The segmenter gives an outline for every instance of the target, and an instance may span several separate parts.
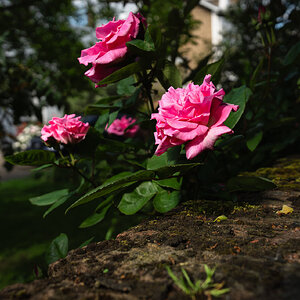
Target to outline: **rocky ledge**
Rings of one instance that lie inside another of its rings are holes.
[[[216,268],[213,280],[225,288],[230,288],[229,292],[223,295],[222,299],[298,299],[300,292],[300,246],[300,224],[299,220],[300,208],[300,159],[288,163],[283,160],[274,168],[263,169],[258,172],[271,178],[279,185],[277,190],[259,193],[241,194],[239,204],[227,202],[201,200],[185,203],[167,214],[156,217],[118,235],[116,239],[91,244],[83,248],[70,251],[67,257],[52,264],[49,268],[49,277],[26,284],[15,284],[0,291],[0,299],[122,299],[126,300],[143,299],[172,300],[191,299],[173,282],[166,269],[167,264],[175,274],[180,278],[182,268],[187,272],[193,282],[205,278],[204,264]],[[284,204],[293,208],[293,213],[278,213]],[[212,299],[210,292],[196,295],[194,299]],[[220,214],[225,214],[228,218],[219,222],[214,219]]]

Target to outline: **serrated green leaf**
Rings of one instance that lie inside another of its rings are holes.
[[[169,191],[164,190],[157,193],[157,194],[153,200],[153,205],[156,211],[163,213],[170,211],[172,209],[177,206],[180,200],[180,192],[178,191],[169,192]]]
[[[147,164],[146,166],[147,170],[154,170],[159,168],[163,166],[167,166],[168,165],[168,161],[167,154],[165,151],[165,153],[159,156],[154,155],[150,158],[147,160]]]
[[[167,61],[162,71],[162,73],[158,78],[162,85],[167,91],[169,87],[177,88],[182,87],[182,80],[180,72],[175,65],[168,61]]]
[[[189,163],[187,164],[181,164],[171,165],[159,168],[154,170],[159,179],[164,179],[169,177],[173,175],[178,172],[185,172],[197,166],[199,166],[203,164],[201,163]]]
[[[251,90],[244,85],[238,88],[231,90],[231,92],[224,97],[224,102],[232,104],[239,105],[239,109],[235,112],[231,112],[224,124],[225,125],[232,129],[237,124],[243,113],[245,109],[246,104],[249,98],[252,94]]]
[[[135,173],[125,172],[119,174],[112,179],[107,180],[107,181],[98,187],[90,191],[83,196],[69,207],[66,211],[67,212],[72,208],[82,204],[87,203],[95,199],[100,197],[111,193],[119,189],[127,187],[139,181],[149,180],[154,178],[155,174],[153,171],[143,170]]]
[[[228,180],[227,184],[227,188],[230,192],[241,191],[259,191],[270,190],[276,188],[276,185],[270,180],[266,178],[261,177],[249,176],[238,176],[232,178]]]
[[[211,81],[216,85],[219,80],[219,77],[225,61],[226,60],[222,59],[218,61],[207,65],[200,70],[195,76],[193,80],[194,83],[199,85],[202,84],[204,79],[207,74],[210,74],[211,76]]]
[[[248,139],[246,144],[248,148],[250,151],[254,151],[261,141],[263,136],[263,132],[261,131],[259,131],[259,132],[255,134],[252,138]]]
[[[66,256],[68,252],[68,238],[66,234],[62,233],[52,241],[49,247],[46,252],[46,260],[47,264],[50,264]]]
[[[35,197],[29,199],[29,200],[31,203],[31,204],[39,206],[45,206],[50,205],[54,203],[59,200],[63,197],[69,194],[69,193],[68,189],[60,189],[62,190],[58,190],[45,194]]]
[[[151,66],[151,62],[147,61],[141,59],[137,62],[132,63],[114,72],[99,82],[98,85],[108,84],[116,82],[128,77],[136,73],[146,70]]]
[[[87,218],[80,224],[79,228],[85,228],[90,227],[95,225],[103,220],[108,210],[111,206],[113,204],[110,204],[102,208],[100,212],[98,214],[97,212],[93,214]]]
[[[154,182],[163,187],[171,188],[176,190],[180,190],[182,182],[182,177],[178,177],[174,178],[169,178],[155,181]]]
[[[39,166],[52,163],[56,160],[55,153],[51,151],[41,150],[30,150],[22,152],[13,155],[7,156],[4,157],[6,161],[14,165],[29,166]]]
[[[135,84],[135,80],[133,76],[131,76],[129,77],[124,79],[118,82],[117,87],[117,93],[124,96],[125,95],[129,96],[133,94],[135,92],[136,88],[134,85]]]
[[[140,50],[142,50],[142,52],[151,52],[155,50],[155,47],[153,41],[152,42],[144,40],[135,39],[135,40],[130,41],[126,43],[126,44],[129,49],[136,48]]]
[[[142,183],[133,191],[134,192],[124,194],[118,206],[118,209],[123,213],[127,215],[131,215],[134,214],[142,208],[157,192],[158,191],[156,185],[151,181],[147,181]]]

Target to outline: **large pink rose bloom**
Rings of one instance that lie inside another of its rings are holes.
[[[49,122],[50,125],[46,125],[42,128],[41,132],[42,136],[41,137],[46,144],[49,140],[54,139],[59,143],[68,144],[74,144],[79,142],[84,139],[86,135],[89,128],[89,123],[84,123],[80,121],[81,117],[75,117],[75,113],[70,115],[66,115],[62,118],[54,117]]]
[[[128,18],[125,20],[111,21],[105,25],[96,28],[96,36],[100,41],[90,48],[81,51],[81,57],[78,59],[81,64],[87,65],[92,62],[92,68],[85,72],[85,75],[90,78],[93,82],[97,83],[115,71],[119,68],[116,64],[122,61],[125,57],[127,53],[127,49],[126,42],[136,38],[139,31],[140,23],[146,25],[146,21],[144,17],[138,13],[137,15],[130,12]]]
[[[119,136],[130,137],[134,137],[139,129],[139,125],[135,125],[128,129],[127,128],[131,125],[136,122],[136,119],[134,119],[130,117],[123,116],[121,119],[117,119],[105,130],[110,134],[114,134]]]
[[[206,149],[212,149],[216,140],[222,135],[226,133],[233,133],[232,130],[223,124],[232,110],[236,111],[239,107],[236,105],[228,104],[223,102],[223,97],[225,93],[222,89],[218,91],[210,80],[212,75],[206,75],[202,85],[199,86],[191,83],[185,88],[179,88],[175,89],[171,86],[159,102],[159,106],[158,113],[152,114],[151,118],[157,120],[155,136],[155,142],[158,146],[155,154],[159,156],[168,150],[168,148],[178,145],[185,144],[186,154],[187,159],[193,158]]]

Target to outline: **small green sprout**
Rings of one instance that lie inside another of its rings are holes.
[[[194,284],[191,280],[184,268],[180,268],[183,275],[179,278],[173,273],[169,266],[165,266],[169,275],[173,280],[176,285],[185,293],[191,297],[191,299],[195,300],[197,295],[205,295],[210,300],[212,296],[214,297],[218,297],[224,294],[229,292],[229,288],[222,289],[224,283],[214,283],[212,278],[215,272],[215,268],[211,269],[205,263],[204,267],[206,274],[206,279],[203,281],[198,279]]]

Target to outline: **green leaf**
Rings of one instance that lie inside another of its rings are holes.
[[[42,206],[46,206],[54,203],[59,200],[63,197],[69,194],[69,193],[68,189],[60,189],[62,190],[57,190],[43,195],[31,198],[29,200],[33,205]]]
[[[104,130],[109,119],[109,110],[107,109],[108,110],[104,110],[103,112],[98,118],[94,127],[96,130],[101,132],[104,131]]]
[[[170,86],[176,89],[177,88],[182,87],[182,80],[180,72],[175,65],[168,61],[166,61],[165,66],[161,73],[159,74],[158,78],[162,85],[167,91]]]
[[[250,88],[253,89],[255,85],[257,76],[260,72],[263,66],[264,60],[264,58],[262,58],[259,63],[254,72],[250,80]]]
[[[292,46],[286,55],[283,61],[283,64],[286,66],[291,64],[296,60],[300,53],[300,40],[299,42]]]
[[[219,297],[224,294],[229,292],[230,290],[229,288],[225,288],[224,289],[220,289],[220,290],[217,289],[213,289],[209,291],[209,294],[214,297]]]
[[[219,222],[224,221],[228,219],[229,218],[224,215],[221,215],[217,217],[214,221],[215,222]]]
[[[121,108],[122,104],[120,103],[117,103],[113,104],[93,104],[88,106],[85,111],[85,114],[95,115],[100,114],[104,111],[108,109],[113,110],[117,110]]]
[[[232,178],[228,180],[227,185],[227,187],[230,192],[241,191],[259,191],[270,190],[276,188],[276,186],[272,181],[268,179],[263,177],[247,176],[238,176]]]
[[[229,116],[225,122],[223,123],[227,126],[232,129],[237,124],[243,113],[247,102],[252,93],[251,90],[244,85],[238,88],[231,90],[231,92],[224,97],[224,102],[232,104],[239,105],[239,109],[235,112],[231,112]]]
[[[171,176],[178,172],[186,172],[191,169],[197,166],[203,165],[203,163],[189,163],[185,164],[181,164],[171,165],[159,168],[154,170],[160,179],[163,179]]]
[[[138,48],[137,49],[142,51],[142,53],[145,52],[152,52],[156,49],[155,48],[153,41],[152,42],[148,41],[145,40],[145,41],[137,39],[130,41],[126,43],[126,44],[128,48],[133,50],[134,52],[134,48]],[[140,51],[137,52],[140,53]]]
[[[117,91],[118,95],[126,95],[130,96],[131,95],[135,92],[136,88],[134,85],[135,84],[135,80],[132,75],[129,77],[124,79],[120,81],[119,82],[117,85]]]
[[[222,59],[218,61],[207,65],[200,70],[195,76],[193,80],[194,83],[199,85],[202,84],[204,79],[206,75],[211,74],[211,81],[215,84],[219,81],[219,77],[225,61],[226,60]]]
[[[247,143],[247,146],[250,151],[254,151],[261,141],[263,136],[263,132],[261,131],[259,131],[259,132],[255,134],[252,138],[248,139],[246,145]]]
[[[147,181],[142,183],[133,191],[134,192],[124,194],[118,206],[118,209],[123,213],[127,215],[131,215],[134,214],[142,208],[157,192],[158,191],[156,185],[151,181]]]
[[[98,85],[108,84],[116,82],[128,77],[134,74],[145,70],[148,69],[151,64],[151,62],[140,59],[138,62],[135,62],[128,65],[114,72],[99,82]]]
[[[48,168],[53,166],[53,164],[47,164],[40,166],[31,170],[31,172],[35,172]]]
[[[103,220],[108,210],[111,206],[113,204],[110,204],[106,206],[102,208],[102,209],[99,213],[95,213],[90,216],[83,221],[80,225],[79,228],[85,228],[90,227],[94,225],[95,225]]]
[[[162,39],[161,28],[157,27],[159,26],[149,25],[146,32],[145,36],[145,39],[149,42],[153,41],[155,48],[155,50],[159,53],[160,50],[162,46]],[[149,32],[149,35],[151,36],[151,40],[148,36],[148,34],[147,32]]]
[[[62,233],[52,241],[49,247],[46,252],[46,260],[47,264],[50,264],[66,256],[68,252],[68,238],[66,234]]]
[[[139,181],[150,180],[154,178],[155,174],[153,171],[143,170],[135,173],[125,172],[119,174],[108,180],[104,183],[98,187],[90,191],[83,196],[69,207],[66,211],[67,212],[72,208],[82,204],[87,203],[95,199],[100,197],[111,193],[122,188],[127,187]]]
[[[77,248],[81,248],[87,246],[89,243],[90,245],[90,242],[94,240],[95,237],[94,236],[89,239],[80,244],[81,245]]]
[[[180,193],[179,191],[175,191],[171,192],[164,190],[162,190],[156,195],[153,201],[153,203],[155,210],[161,213],[164,213],[169,211],[178,205],[178,204],[180,200]]]
[[[175,178],[169,178],[156,181],[154,181],[154,182],[163,187],[171,188],[176,190],[180,190],[182,182],[182,177],[177,177]]]
[[[29,166],[41,166],[47,164],[53,163],[56,160],[55,153],[51,151],[41,150],[30,150],[22,152],[12,155],[4,157],[6,161],[14,165]]]
[[[44,218],[50,213],[58,207],[65,203],[68,199],[69,199],[70,195],[68,195],[61,197],[61,198],[52,204],[46,211],[43,215],[43,219]]]
[[[146,166],[147,170],[153,170],[166,166],[171,165],[175,165],[178,160],[179,156],[180,156],[181,146],[175,146],[177,147],[172,147],[167,150],[166,152],[159,156],[155,155],[148,159],[147,162]]]
[[[165,153],[159,156],[155,155],[155,154],[150,158],[147,160],[147,164],[146,166],[147,170],[155,170],[161,167],[169,165],[168,164],[168,159],[166,151]]]
[[[109,119],[107,124],[107,128],[109,128],[112,123],[116,120],[119,113],[119,111],[116,111],[109,114]]]

